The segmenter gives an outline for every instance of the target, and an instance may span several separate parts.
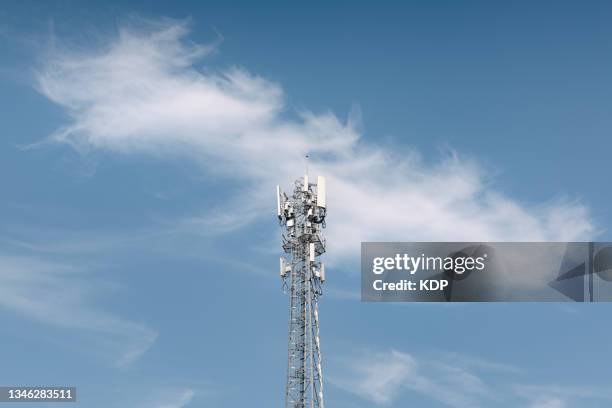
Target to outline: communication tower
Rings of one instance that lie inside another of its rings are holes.
[[[288,357],[285,408],[324,408],[323,393],[323,380],[319,330],[318,300],[322,293],[322,286],[325,281],[325,265],[316,259],[326,251],[326,245],[321,229],[325,228],[326,204],[325,178],[318,175],[316,184],[309,182],[308,175],[295,181],[292,196],[287,196],[277,185],[277,213],[280,223],[284,228],[282,236],[282,247],[289,259],[280,258],[280,274],[285,288],[289,288],[290,300],[290,309],[288,343]]]

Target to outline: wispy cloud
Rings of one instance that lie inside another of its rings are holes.
[[[416,396],[435,401],[452,408],[472,408],[493,406],[507,408],[525,407],[534,408],[564,408],[590,406],[608,406],[612,399],[612,394],[607,387],[586,386],[571,384],[562,386],[556,385],[524,385],[523,377],[526,373],[521,369],[512,365],[455,353],[409,353],[391,349],[375,351],[367,349],[331,359],[330,383],[347,392],[379,406],[391,406],[402,405],[403,401],[412,399]]]
[[[440,358],[449,364],[462,367],[466,369],[481,371],[511,373],[519,373],[522,371],[517,367],[510,364],[493,361],[489,361],[481,358],[462,354],[455,352],[449,353],[439,353]]]
[[[182,408],[188,406],[193,399],[195,395],[195,391],[192,389],[185,389],[166,393],[167,394],[160,398],[161,402],[156,403],[154,406],[157,408]]]
[[[339,378],[331,377],[330,381],[340,387],[378,404],[388,404],[394,400],[401,391],[404,384],[409,382],[410,378],[416,376],[417,364],[413,357],[408,354],[393,350],[387,353],[374,353],[360,360],[351,363],[352,376],[348,378]]]
[[[140,357],[155,341],[157,333],[144,325],[136,323],[105,311],[92,303],[92,298],[98,294],[96,286],[102,283],[83,271],[71,266],[39,259],[32,256],[13,256],[0,253],[0,308],[8,310],[44,324],[77,331],[83,334],[94,334],[95,339],[91,339],[93,349],[104,354],[104,358],[113,358],[118,365],[128,365]]]
[[[592,406],[609,406],[612,402],[612,393],[609,386],[605,387],[598,386],[565,384],[566,385],[520,385],[515,387],[516,394],[532,402],[531,408],[562,408]]]
[[[36,77],[37,86],[42,94],[65,109],[71,118],[68,124],[51,135],[48,140],[68,144],[83,152],[98,149],[124,154],[145,154],[153,156],[190,157],[212,174],[241,182],[241,198],[228,207],[228,216],[190,220],[220,231],[236,228],[262,215],[268,217],[273,205],[273,184],[286,182],[303,172],[303,156],[311,154],[311,173],[328,175],[330,213],[337,215],[329,225],[328,236],[331,253],[338,257],[354,254],[360,241],[369,240],[558,240],[579,240],[592,237],[594,230],[587,208],[578,202],[558,200],[536,205],[527,205],[504,195],[494,188],[488,173],[475,162],[461,158],[453,152],[433,165],[409,149],[393,149],[364,142],[359,131],[359,116],[354,114],[345,121],[330,113],[295,112],[287,111],[281,86],[238,67],[221,70],[197,67],[214,48],[195,44],[187,40],[189,29],[185,22],[172,20],[142,21],[127,23],[102,46],[73,49],[56,45],[46,53]],[[243,206],[245,194],[249,197],[247,209]],[[239,207],[240,217],[232,216]]]
[[[541,399],[534,402],[531,406],[531,408],[566,408],[567,406],[566,402],[564,400],[557,398],[544,398],[546,399]]]
[[[487,386],[482,379],[463,365],[450,363],[444,359],[420,359],[411,354],[395,350],[390,350],[373,352],[367,351],[345,358],[341,365],[345,368],[337,368],[337,374],[332,373],[330,379],[331,383],[347,391],[379,405],[390,405],[403,394],[407,392],[416,393],[443,403],[449,406],[459,408],[480,406],[481,400],[488,399],[489,395]]]

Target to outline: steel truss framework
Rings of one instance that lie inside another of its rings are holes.
[[[318,300],[322,293],[322,285],[325,280],[324,264],[316,259],[325,252],[325,240],[321,232],[325,225],[326,206],[325,201],[325,179],[319,176],[316,184],[308,182],[308,175],[294,182],[294,190],[290,198],[277,187],[278,203],[278,215],[281,224],[285,229],[282,235],[282,245],[284,252],[290,256],[289,262],[281,257],[280,272],[285,287],[289,289],[290,299],[290,309],[288,343],[288,357],[285,408],[323,408],[323,380],[319,330]]]

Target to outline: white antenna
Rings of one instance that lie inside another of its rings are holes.
[[[291,264],[287,265],[285,259],[282,257],[280,257],[280,274],[281,278],[285,278],[290,270],[291,272]]]
[[[326,208],[326,181],[325,177],[321,176],[317,176],[317,193],[318,197],[317,202],[317,206],[322,208]]]
[[[281,213],[282,200],[280,187],[278,184],[276,187],[277,205],[277,215],[279,218],[280,219],[282,214]]]
[[[322,362],[320,346],[319,329],[318,298],[322,295],[322,286],[325,279],[325,266],[316,259],[326,251],[325,240],[322,235],[322,230],[325,226],[326,208],[325,177],[318,176],[316,185],[309,183],[307,170],[303,180],[295,180],[292,197],[288,197],[277,185],[277,210],[281,224],[285,229],[282,238],[282,248],[292,258],[288,263],[284,258],[280,257],[280,274],[284,281],[290,278],[290,309],[287,377],[285,403],[285,408],[324,408]]]

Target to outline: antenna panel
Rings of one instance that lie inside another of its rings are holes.
[[[280,257],[280,276],[283,278],[290,272],[291,268],[291,266],[286,264],[285,261],[286,260],[282,257]]]
[[[278,184],[276,187],[277,209],[277,215],[280,219],[281,217],[281,192],[280,187]]]
[[[324,176],[318,176],[317,179],[317,206],[320,207],[325,208],[326,206],[326,180]]]

